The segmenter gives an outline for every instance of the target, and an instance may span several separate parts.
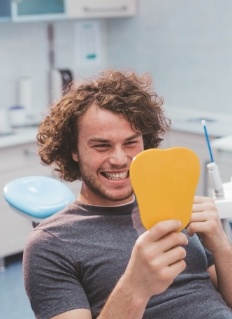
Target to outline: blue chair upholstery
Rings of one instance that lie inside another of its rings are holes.
[[[29,218],[33,222],[37,223],[61,210],[67,206],[67,205],[75,200],[75,197],[72,191],[63,183],[55,178],[43,176],[28,176],[13,180],[6,184],[3,191],[3,195],[8,204],[16,211],[25,217]]]

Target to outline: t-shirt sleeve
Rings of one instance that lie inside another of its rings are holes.
[[[212,266],[214,264],[214,260],[213,255],[209,250],[204,247],[207,259],[208,267]]]
[[[43,230],[35,230],[32,234],[24,251],[23,263],[25,287],[29,299],[36,318],[41,318],[46,319],[74,309],[90,309],[86,295],[81,284],[80,271],[80,266],[77,261],[73,262],[71,253],[62,241],[51,234]]]

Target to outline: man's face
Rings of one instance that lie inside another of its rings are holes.
[[[82,117],[79,122],[78,141],[77,145],[78,153],[73,153],[73,159],[79,163],[82,181],[82,187],[79,200],[84,203],[93,205],[106,206],[118,205],[126,203],[132,200],[133,196],[133,192],[129,177],[129,169],[132,158],[144,149],[143,141],[141,133],[133,130],[129,122],[122,116],[100,108],[93,104]]]

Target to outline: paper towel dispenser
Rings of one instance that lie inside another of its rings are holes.
[[[72,72],[68,69],[54,69],[52,70],[51,71],[51,102],[53,102],[60,98],[65,92],[68,86],[73,80],[73,76]]]

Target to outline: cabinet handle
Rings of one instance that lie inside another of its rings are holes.
[[[83,9],[84,11],[89,13],[94,12],[92,13],[101,12],[123,12],[128,10],[128,7],[127,6],[113,7],[109,7],[95,8],[84,6]]]

